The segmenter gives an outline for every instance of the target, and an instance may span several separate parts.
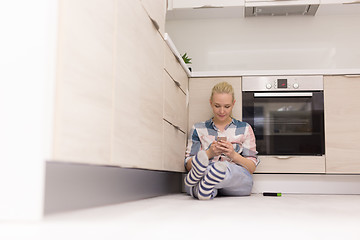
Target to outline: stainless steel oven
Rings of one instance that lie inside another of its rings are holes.
[[[324,131],[324,113],[323,80],[323,76],[260,76],[256,77],[243,77],[242,84],[243,121],[248,122],[253,128],[256,138],[257,150],[260,155],[305,155],[320,156],[325,154]]]

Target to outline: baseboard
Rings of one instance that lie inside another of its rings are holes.
[[[301,194],[360,194],[360,175],[342,175],[320,174],[253,174],[254,184],[252,192],[254,193],[271,192],[275,192]]]
[[[135,169],[130,169],[117,167],[55,162],[46,162],[46,172],[44,210],[45,215],[55,213],[114,204],[160,196],[175,193],[180,193],[182,185],[181,173]]]
[[[256,194],[266,192],[277,192],[293,194],[360,194],[360,175],[354,175],[308,174],[255,174],[253,176],[254,183],[252,193]],[[185,192],[184,183],[182,186],[182,192]],[[182,178],[183,180],[187,174],[182,174]]]

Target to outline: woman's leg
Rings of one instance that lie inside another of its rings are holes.
[[[228,196],[248,196],[251,194],[253,183],[252,175],[243,167],[234,163],[226,162],[227,166],[226,174],[225,177],[224,181],[223,181],[215,186],[215,188],[219,190],[218,191],[219,195]]]
[[[184,180],[186,186],[191,187],[196,185],[204,175],[207,168],[209,164],[209,161],[207,155],[205,151],[199,151],[192,159],[192,167],[188,174],[187,175]]]
[[[185,184],[185,189],[187,193],[193,197],[198,199],[201,200],[207,200],[212,199],[216,196],[218,191],[215,188],[215,186],[224,180],[227,167],[225,163],[223,162],[214,162],[216,163],[211,163],[206,170],[204,175],[198,182],[198,183],[193,186],[190,186]]]
[[[223,162],[215,162],[210,168],[208,172],[205,175],[200,181],[198,185],[198,199],[201,200],[207,200],[212,199],[216,196],[215,193],[214,188],[215,186],[223,181],[225,177],[227,167],[225,163]]]

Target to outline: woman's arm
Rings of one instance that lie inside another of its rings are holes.
[[[222,152],[222,151],[219,147],[219,146],[218,142],[214,141],[206,151],[206,152],[208,159],[210,159],[221,154]],[[187,171],[190,171],[192,167],[192,163],[193,157],[192,158],[188,160],[185,167],[186,167]]]
[[[227,141],[221,141],[219,142],[219,146],[218,148],[222,150],[225,155],[229,157],[232,161],[233,162],[244,167],[245,168],[252,174],[253,174],[256,168],[256,164],[250,159],[244,157],[239,154],[240,153],[235,152],[235,151],[231,143]]]
[[[245,168],[252,174],[255,172],[256,168],[256,166],[254,162],[253,161],[242,156],[238,153],[234,151],[233,150],[233,154],[230,156],[228,156],[232,159],[232,163],[233,162],[244,167]]]

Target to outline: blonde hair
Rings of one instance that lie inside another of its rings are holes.
[[[232,86],[232,85],[227,82],[221,82],[217,84],[212,88],[212,90],[210,100],[213,100],[213,97],[214,93],[227,93],[232,95],[232,101],[234,101],[234,90]]]

